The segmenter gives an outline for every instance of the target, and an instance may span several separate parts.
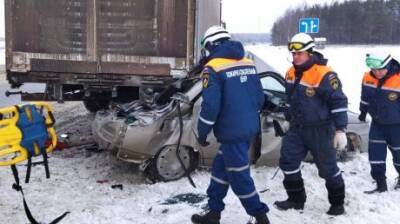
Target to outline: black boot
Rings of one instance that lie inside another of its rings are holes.
[[[400,188],[400,175],[397,179],[397,182],[394,188],[395,190],[399,190]]]
[[[331,206],[327,212],[328,215],[333,215],[335,216],[344,214],[345,211],[344,206],[345,205],[331,205]]]
[[[269,220],[266,214],[263,214],[255,217],[256,221],[255,224],[270,224]]]
[[[345,211],[344,206],[345,191],[345,187],[344,185],[339,187],[334,187],[326,185],[328,192],[328,198],[331,205],[328,211],[327,212],[328,215],[340,215],[344,214]]]
[[[386,192],[388,190],[387,185],[386,179],[382,179],[384,180],[378,180],[376,181],[377,185],[377,187],[375,189],[367,191],[364,191],[364,193],[369,194],[379,193]]]
[[[220,212],[216,212],[210,211],[204,214],[196,214],[192,215],[191,219],[194,224],[220,224],[221,213]]]
[[[273,204],[280,210],[284,210],[293,209],[300,210],[304,209],[304,205],[306,200],[306,194],[305,192],[303,180],[293,181],[285,181],[284,179],[283,183],[288,195],[288,199],[283,201],[277,201]]]

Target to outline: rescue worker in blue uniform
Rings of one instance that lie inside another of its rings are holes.
[[[204,146],[208,144],[206,139],[211,129],[221,146],[213,162],[210,185],[207,190],[209,211],[204,214],[196,214],[192,216],[192,222],[199,224],[220,224],[221,213],[225,206],[223,200],[230,186],[237,196],[248,214],[256,218],[256,223],[261,224],[270,223],[266,214],[269,210],[265,203],[261,202],[250,173],[248,153],[251,142],[259,132],[259,113],[263,106],[264,96],[261,84],[255,67],[252,61],[244,57],[244,50],[241,43],[231,40],[230,34],[223,28],[219,26],[212,26],[206,32],[202,41],[203,48],[208,52],[207,62],[202,73],[203,85],[201,110],[198,125],[198,142]]]
[[[369,144],[368,148],[369,154],[369,159],[371,167],[371,176],[376,181],[377,185],[376,189],[364,192],[368,194],[387,191],[386,173],[386,166],[387,146],[391,152],[393,157],[393,163],[396,170],[400,175],[400,101],[399,97],[400,91],[400,66],[398,61],[392,58],[390,54],[381,51],[377,51],[366,55],[366,64],[371,70],[365,73],[362,83],[362,90],[360,106],[361,113],[359,117],[360,121],[365,121],[368,112],[372,118],[369,135]],[[400,177],[395,187],[395,189],[400,189]]]
[[[348,120],[347,115],[347,98],[342,91],[341,83],[336,73],[328,65],[322,54],[313,50],[315,45],[313,39],[305,33],[297,33],[288,44],[288,49],[292,53],[293,65],[286,74],[286,92],[289,105],[285,112],[286,119],[290,122],[290,127],[283,140],[279,165],[284,174],[283,184],[287,192],[288,199],[283,201],[277,201],[273,204],[280,210],[296,209],[303,210],[306,199],[306,194],[300,168],[302,161],[310,150],[319,172],[319,176],[326,180],[325,184],[328,191],[328,198],[331,205],[327,214],[332,215],[340,215],[344,213],[345,184],[336,161],[336,150],[343,150],[347,144],[346,129]]]

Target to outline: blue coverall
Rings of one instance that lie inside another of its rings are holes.
[[[320,53],[314,52],[309,61],[302,65],[291,67],[286,75],[286,91],[289,106],[285,114],[287,119],[290,123],[290,127],[283,141],[281,152],[280,167],[284,174],[284,185],[290,198],[297,202],[304,203],[306,199],[300,166],[302,161],[310,150],[319,172],[319,176],[326,180],[326,186],[328,190],[328,197],[331,204],[343,204],[344,198],[344,182],[340,171],[336,162],[336,153],[333,142],[336,130],[340,130],[345,131],[348,122],[347,113],[347,98],[342,91],[341,83],[336,73],[326,66],[327,62]],[[301,198],[297,198],[301,194]]]
[[[228,40],[212,50],[209,60],[203,71],[203,90],[202,95],[203,99],[198,126],[199,139],[204,142],[212,128],[215,136],[221,144],[220,149],[213,162],[211,181],[207,191],[209,198],[208,204],[210,209],[215,212],[221,212],[225,205],[223,200],[227,193],[229,185],[240,200],[247,213],[252,216],[257,216],[267,212],[268,208],[265,204],[261,202],[250,174],[248,151],[252,140],[259,132],[259,113],[262,108],[264,101],[264,96],[261,84],[255,67],[252,61],[244,58],[244,52],[242,44],[239,42]]]
[[[372,120],[369,135],[369,145],[368,149],[369,153],[369,159],[371,167],[371,176],[378,182],[386,180],[386,166],[387,146],[393,155],[393,164],[398,173],[400,174],[400,102],[399,98],[400,90],[400,65],[396,60],[392,59],[388,66],[388,72],[385,77],[381,79],[377,79],[372,72],[366,72],[363,79],[360,109],[361,113],[365,115],[367,113],[371,114]]]

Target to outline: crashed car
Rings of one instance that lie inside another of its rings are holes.
[[[211,143],[205,147],[200,146],[196,140],[197,132],[197,123],[202,100],[201,95],[202,83],[199,77],[195,78],[188,78],[180,80],[161,92],[154,95],[152,99],[140,100],[117,106],[109,110],[97,112],[92,127],[94,138],[100,148],[114,150],[118,158],[124,161],[139,164],[147,177],[154,181],[168,181],[178,179],[199,167],[210,167],[219,147],[218,143],[213,134],[209,135],[207,141]],[[274,105],[273,109],[266,108],[261,114],[261,133],[254,140],[249,151],[250,160],[253,164],[260,165],[276,166],[278,164],[283,135],[289,124],[284,118],[283,111],[286,96],[283,77],[276,72],[267,71],[259,74],[265,94]],[[347,131],[348,141],[347,149],[339,157],[347,157],[355,153],[366,150],[368,139],[368,123],[358,121],[356,113],[348,112],[349,123]]]

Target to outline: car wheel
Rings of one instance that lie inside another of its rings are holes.
[[[154,158],[150,167],[151,171],[146,173],[151,174],[151,176],[146,176],[154,182],[159,180],[164,181],[170,181],[179,179],[185,175],[184,169],[181,165],[176,155],[176,145],[171,145],[161,148]],[[192,149],[188,147],[182,146],[180,149],[179,154],[186,168],[189,173],[196,169],[198,162],[198,156]]]

